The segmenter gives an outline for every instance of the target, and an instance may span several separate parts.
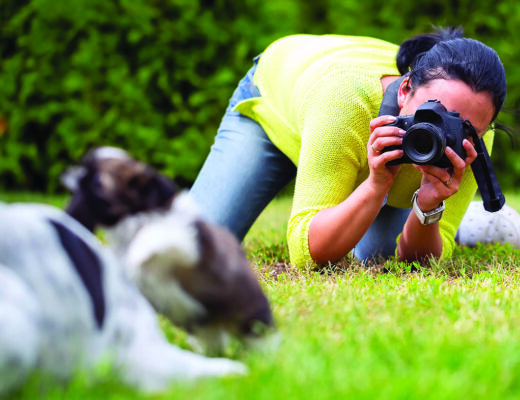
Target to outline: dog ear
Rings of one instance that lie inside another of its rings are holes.
[[[172,271],[176,280],[186,292],[206,309],[212,322],[217,322],[226,329],[231,331],[238,330],[240,334],[252,335],[262,326],[274,328],[274,321],[268,300],[261,288],[243,249],[233,235],[222,227],[208,223],[201,219],[196,219],[193,224],[197,231],[197,238],[200,255],[199,262],[192,268],[179,268]]]
[[[171,180],[164,176],[157,173],[152,180],[151,186],[152,185],[154,189],[150,193],[150,199],[148,199],[152,201],[152,204],[161,204],[165,207],[170,207],[172,203],[174,197],[178,191],[176,184]]]
[[[151,175],[147,175],[139,174],[133,177],[128,183],[128,189],[133,192],[139,204],[140,211],[145,210],[151,210],[159,208],[169,208],[177,191],[175,183],[167,178],[150,170]]]

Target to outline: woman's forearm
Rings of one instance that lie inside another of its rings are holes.
[[[379,213],[385,196],[385,192],[377,191],[366,181],[357,188],[346,200],[334,207],[321,210],[312,218],[309,230],[309,251],[314,261],[318,264],[324,264],[328,262],[336,262],[354,248],[366,232]],[[422,225],[412,210],[403,228],[403,232],[398,245],[398,255],[400,260],[425,262],[429,257],[438,258],[442,252],[442,240],[439,230],[438,222],[431,225]]]
[[[319,211],[312,219],[309,230],[309,251],[314,261],[318,264],[338,261],[353,249],[366,232],[378,214],[385,198],[386,192],[376,190],[366,180],[345,200],[336,206]]]
[[[442,252],[443,244],[439,229],[439,221],[430,225],[422,225],[412,210],[403,228],[402,234],[398,244],[398,256],[401,261],[413,262],[412,261],[426,262],[428,258],[439,258]]]

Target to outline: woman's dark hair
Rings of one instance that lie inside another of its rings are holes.
[[[399,71],[402,75],[409,74],[412,90],[434,79],[457,79],[463,81],[476,93],[487,92],[491,95],[495,109],[493,119],[494,121],[504,103],[506,95],[506,81],[504,68],[496,52],[491,48],[476,40],[462,37],[464,31],[460,28],[436,28],[435,33],[420,34],[404,41],[401,45],[396,58],[396,63]]]

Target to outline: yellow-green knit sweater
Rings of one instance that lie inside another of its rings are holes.
[[[298,166],[293,204],[287,233],[291,264],[301,267],[313,262],[309,250],[308,235],[311,219],[319,210],[337,205],[348,197],[358,185],[368,177],[369,172],[366,149],[369,133],[369,122],[377,116],[383,93],[380,78],[385,75],[400,75],[394,62],[398,47],[393,44],[373,38],[330,35],[319,36],[305,35],[295,35],[280,39],[269,46],[261,57],[253,79],[262,96],[246,100],[238,104],[236,110],[260,123],[273,143]],[[454,245],[454,237],[464,213],[476,190],[476,184],[470,169],[468,168],[458,193],[447,200],[444,215],[440,223],[440,231],[443,242],[443,257],[451,255]],[[403,165],[389,193],[387,204],[394,207],[409,208],[414,191],[420,186],[421,174],[410,165]],[[486,134],[486,143],[489,150],[493,139],[493,132]]]

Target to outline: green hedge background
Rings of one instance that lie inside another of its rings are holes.
[[[520,3],[515,0],[499,1],[493,5],[487,0],[423,0],[417,3],[394,0],[145,0],[0,0],[0,132],[5,122],[8,127],[0,138],[0,189],[5,190],[27,190],[53,193],[61,190],[58,177],[66,167],[75,162],[88,150],[98,145],[120,146],[187,186],[193,181],[206,156],[229,98],[237,82],[250,67],[252,58],[278,37],[296,33],[370,35],[399,43],[413,34],[431,30],[431,26],[459,25],[464,27],[467,36],[480,40],[497,50],[505,66],[508,79],[507,111],[499,119],[513,128],[519,124],[520,116],[514,113],[520,102],[520,63],[518,31],[520,24]],[[514,190],[520,181],[519,145],[505,134],[500,134],[493,152],[493,162],[503,189]]]

